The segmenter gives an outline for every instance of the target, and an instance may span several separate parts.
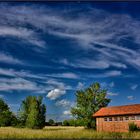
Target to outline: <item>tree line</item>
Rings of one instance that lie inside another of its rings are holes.
[[[96,120],[92,117],[94,113],[100,109],[100,108],[105,107],[108,105],[111,100],[107,97],[107,90],[101,88],[99,83],[93,83],[92,85],[85,89],[76,91],[76,106],[71,108],[71,114],[73,115],[74,119],[66,120],[63,121],[63,125],[68,126],[84,126],[87,128],[95,128],[96,126]],[[40,95],[39,97],[33,96],[27,96],[26,99],[22,101],[20,108],[16,116],[13,112],[11,112],[7,104],[1,99],[0,100],[0,126],[11,126],[22,127],[26,127],[34,129],[40,129],[44,127],[45,126],[46,112],[46,108],[45,104],[42,103],[42,99],[43,99]],[[54,123],[51,118],[49,123],[52,124]]]
[[[7,104],[1,99],[0,100],[0,126],[9,126],[24,127],[33,128],[31,129],[38,128],[43,128],[45,125],[46,112],[46,108],[45,104],[42,103],[42,98],[40,95],[39,97],[33,96],[29,96],[24,100],[22,101],[21,106],[16,116],[13,112],[11,112]]]

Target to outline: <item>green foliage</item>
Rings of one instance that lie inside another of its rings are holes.
[[[15,126],[14,127],[18,125],[19,122],[17,118],[14,114],[12,114],[11,119],[11,126]]]
[[[91,86],[84,90],[80,90],[76,92],[76,107],[72,108],[71,107],[71,111],[72,115],[76,117],[76,119],[81,120],[84,122],[85,122],[85,127],[90,128],[95,128],[95,121],[92,116],[96,112],[101,108],[107,106],[110,101],[110,99],[106,98],[107,90],[103,89],[102,90],[99,83],[95,83],[91,85]]]
[[[63,122],[63,126],[70,126],[69,121],[68,120],[64,120]]]
[[[48,123],[50,124],[48,125],[52,125],[56,123],[55,122],[53,119],[49,119]]]
[[[0,113],[4,111],[10,110],[9,109],[8,105],[4,102],[2,98],[0,98]]]
[[[16,116],[14,116],[12,112],[10,110],[8,106],[3,100],[3,99],[0,98],[0,126],[15,126],[17,122],[17,120]]]
[[[129,131],[132,132],[136,131],[140,131],[140,129],[134,122],[130,122],[129,125]]]
[[[33,96],[29,96],[23,101],[22,102],[21,107],[18,114],[18,118],[20,123],[19,126],[24,126],[30,128],[43,128],[45,125],[45,118],[46,108],[44,104],[42,104],[42,98],[41,96],[37,97]]]
[[[85,125],[83,121],[79,119],[71,119],[67,120],[64,120],[63,122],[63,126],[84,126]]]
[[[4,126],[2,127],[6,126],[10,126],[11,124],[11,115],[12,115],[10,111],[8,110],[4,111],[3,110],[0,114],[0,126]]]
[[[85,126],[85,122],[81,119],[82,120],[78,119],[76,120],[75,121],[75,126]]]

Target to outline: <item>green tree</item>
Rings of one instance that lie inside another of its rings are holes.
[[[42,99],[43,99],[41,96],[37,97],[33,96],[29,96],[23,101],[22,102],[18,115],[18,117],[20,121],[20,126],[24,126],[30,128],[43,128],[45,125],[46,110],[46,106],[42,103]]]
[[[85,126],[85,127],[90,128],[95,128],[95,119],[92,117],[94,113],[98,111],[101,108],[107,106],[110,101],[111,100],[106,97],[107,91],[108,90],[102,89],[101,88],[99,83],[95,83],[91,85],[91,86],[84,90],[80,90],[76,92],[76,107],[71,108],[71,111],[72,115],[76,117],[76,119],[79,119],[83,121]]]
[[[63,122],[63,126],[70,126],[69,121],[68,120],[64,120]]]
[[[53,125],[55,123],[53,119],[49,119],[48,123],[50,124],[48,125]]]
[[[84,121],[79,119],[70,119],[68,120],[64,120],[63,123],[64,126],[84,126]]]
[[[0,126],[12,126],[10,125],[15,126],[17,123],[17,119],[15,115],[11,112],[8,106],[4,101],[4,100],[0,98]]]
[[[26,125],[28,128],[35,128],[39,127],[38,121],[39,117],[39,106],[38,108],[36,97],[29,98],[32,100],[30,100],[29,113],[27,116]]]

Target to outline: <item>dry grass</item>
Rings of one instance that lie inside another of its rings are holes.
[[[56,127],[45,127],[44,129],[40,130],[35,130],[24,128],[19,128],[5,127],[1,127],[0,130],[0,138],[5,138],[3,139],[10,138],[15,138],[20,139],[20,138],[24,139],[39,138],[59,139],[79,139],[85,138],[88,139],[106,139],[110,138],[116,139],[114,138],[122,139],[120,138],[133,139],[140,139],[140,132],[130,133],[109,133],[97,132],[93,130],[89,130],[85,129],[82,127],[60,127],[54,126]]]

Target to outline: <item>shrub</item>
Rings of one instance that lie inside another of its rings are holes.
[[[140,129],[134,122],[130,122],[132,123],[129,123],[129,130],[130,132],[139,131]]]

